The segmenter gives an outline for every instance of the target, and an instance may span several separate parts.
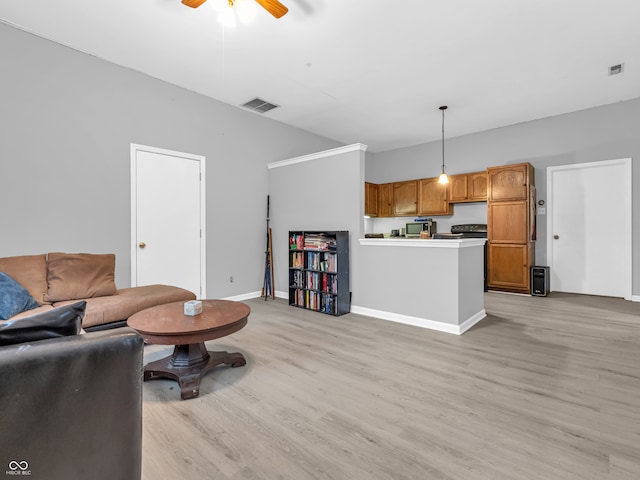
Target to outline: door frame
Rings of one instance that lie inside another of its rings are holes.
[[[205,156],[176,151],[155,147],[131,143],[130,148],[131,186],[131,228],[130,232],[131,254],[131,286],[137,285],[137,262],[135,261],[137,253],[136,237],[137,215],[137,152],[141,151],[195,161],[199,162],[200,170],[200,258],[201,264],[204,268],[200,268],[200,291],[197,298],[206,298],[206,230],[206,177],[205,172],[206,158]]]
[[[624,283],[624,299],[630,301],[633,299],[632,290],[633,270],[632,259],[632,221],[633,217],[632,206],[632,158],[621,158],[616,159],[592,162],[588,162],[547,167],[546,171],[547,187],[547,236],[546,240],[547,260],[549,266],[553,271],[553,209],[554,205],[553,198],[553,176],[554,172],[598,166],[617,165],[622,165],[625,169],[624,180],[624,184],[620,186],[623,190],[625,199],[625,204],[623,208],[624,223],[618,231],[614,232],[618,236],[621,232],[624,243],[624,252],[625,262],[623,275]],[[551,292],[555,289],[551,284]]]

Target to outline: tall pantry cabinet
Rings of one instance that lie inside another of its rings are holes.
[[[488,272],[488,288],[496,290],[501,290],[519,293],[530,293],[530,269],[535,263],[535,251],[533,241],[535,241],[535,180],[533,167],[527,163],[496,167],[487,168],[488,186],[487,190]]]

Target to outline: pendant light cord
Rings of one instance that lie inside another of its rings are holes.
[[[440,107],[440,108],[442,112],[442,173],[446,172],[445,171],[445,147],[444,143],[445,139],[444,120],[444,115],[445,109],[448,107],[444,106],[446,107]]]

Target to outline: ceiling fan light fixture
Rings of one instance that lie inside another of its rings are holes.
[[[214,1],[210,2],[210,4],[215,11],[219,12],[225,8],[229,8],[233,9],[234,5],[239,2],[247,4],[242,7],[245,11],[240,14],[236,13],[236,15],[242,15],[241,21],[251,21],[254,17],[256,8],[252,0],[226,0],[227,4],[226,7],[221,6],[224,4]],[[256,0],[254,1],[275,18],[280,18],[288,12],[288,8],[277,0]],[[207,1],[205,0],[182,0],[183,4],[191,8],[197,8]],[[218,18],[218,21],[222,24],[225,19]],[[226,22],[232,23],[229,18]]]
[[[237,11],[237,15],[238,19],[241,23],[248,23],[252,22],[255,18],[257,14],[257,8],[255,2],[252,0],[235,0],[234,4]]]
[[[243,24],[250,23],[254,20],[257,14],[257,7],[253,0],[226,0],[226,5],[221,8],[215,8],[218,12],[217,21],[227,28],[235,28],[239,22]]]
[[[234,5],[232,0],[230,0],[227,7],[222,10],[217,17],[217,21],[225,27],[230,28],[235,28],[237,25],[237,15],[235,10]]]

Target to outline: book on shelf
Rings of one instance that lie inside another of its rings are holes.
[[[301,269],[304,268],[304,257],[303,252],[291,252],[291,259],[290,266],[293,268],[297,268]]]
[[[335,251],[336,247],[336,241],[335,237],[328,235],[324,233],[308,233],[304,235],[304,248],[307,249],[321,250],[322,251],[331,250]]]
[[[304,247],[304,236],[305,235],[301,234],[294,233],[290,235],[289,240],[290,249],[295,250],[302,250]]]

